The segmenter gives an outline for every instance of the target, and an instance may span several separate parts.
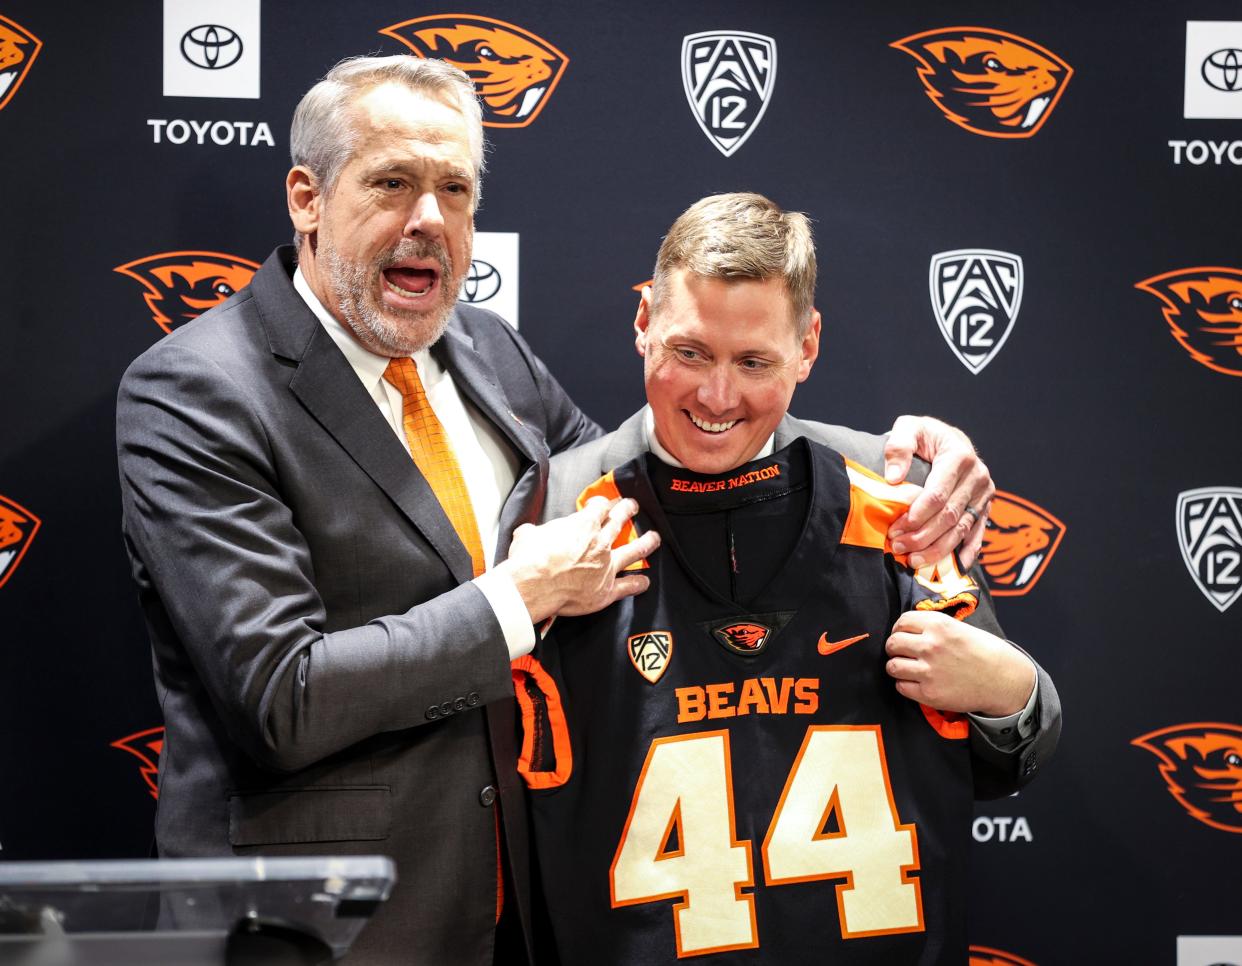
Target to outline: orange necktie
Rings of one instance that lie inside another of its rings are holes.
[[[406,357],[391,359],[383,377],[400,392],[403,398],[403,429],[413,460],[429,484],[471,558],[474,577],[485,571],[485,561],[477,524],[468,492],[458,463],[443,428],[428,400],[413,360]]]

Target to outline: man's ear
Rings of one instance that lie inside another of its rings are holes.
[[[816,310],[812,309],[810,321],[800,347],[801,355],[798,372],[797,381],[801,382],[807,379],[818,356],[821,331],[821,314]]]
[[[652,294],[652,287],[648,285],[642,288],[634,322],[635,338],[635,346],[639,355],[645,357],[647,348],[647,342],[650,324],[650,313]]]
[[[303,166],[294,166],[288,173],[286,180],[287,206],[292,223],[296,231],[306,236],[311,236],[318,228],[322,214],[322,197],[317,180],[310,170]]]

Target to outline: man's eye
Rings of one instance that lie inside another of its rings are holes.
[[[455,182],[452,182],[445,185],[445,190],[452,194],[462,194],[467,193],[467,187],[463,184]]]
[[[741,361],[740,365],[744,370],[754,372],[765,370],[768,366],[768,361],[754,358],[749,358]]]
[[[673,351],[683,360],[689,362],[699,361],[702,358],[697,351],[687,348],[677,348]]]

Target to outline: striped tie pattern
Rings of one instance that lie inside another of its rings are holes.
[[[442,425],[436,416],[426,395],[414,361],[409,357],[391,359],[383,377],[400,392],[403,398],[403,429],[414,462],[429,484],[471,558],[474,577],[485,571],[484,555],[472,504],[458,463]]]

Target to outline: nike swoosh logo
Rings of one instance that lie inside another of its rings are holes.
[[[820,635],[817,646],[819,653],[823,655],[828,655],[845,648],[869,637],[869,633],[866,633],[834,642],[828,640],[826,633]]]

